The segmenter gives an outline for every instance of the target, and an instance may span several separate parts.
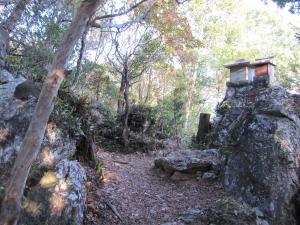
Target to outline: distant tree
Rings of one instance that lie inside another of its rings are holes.
[[[22,15],[26,7],[30,2],[32,0],[20,0],[15,6],[9,16],[3,21],[1,21],[0,28],[0,63],[4,65],[2,61],[4,61],[6,57],[6,53],[9,45],[9,35],[16,26],[22,17]],[[3,3],[11,3],[7,1],[6,1]]]
[[[138,25],[129,29],[130,35],[125,40],[121,38],[120,33],[118,33],[114,36],[112,36],[113,43],[115,48],[113,55],[113,59],[109,58],[110,63],[114,71],[121,75],[121,81],[118,99],[118,112],[121,112],[124,104],[124,115],[122,139],[125,147],[127,147],[129,142],[129,138],[128,121],[130,104],[129,93],[129,89],[132,84],[132,81],[143,75],[146,71],[151,63],[155,62],[158,58],[160,54],[161,50],[158,42],[152,36],[153,34],[147,28],[141,31]]]

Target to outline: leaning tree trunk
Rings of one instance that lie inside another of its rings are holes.
[[[0,220],[0,225],[16,225],[21,209],[21,202],[26,182],[31,166],[39,151],[49,117],[53,109],[58,90],[65,76],[65,68],[68,58],[76,43],[81,36],[87,24],[88,19],[94,14],[101,1],[102,0],[83,0],[71,24],[70,27],[57,51],[51,68],[44,83],[37,105],[30,124],[20,148],[19,152],[13,167],[12,172],[5,191],[5,195],[1,205]]]

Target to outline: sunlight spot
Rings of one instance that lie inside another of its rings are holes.
[[[104,173],[104,177],[103,181],[104,183],[113,182],[117,182],[122,180],[122,178],[117,174],[113,172],[107,171],[105,172]]]
[[[49,188],[55,186],[58,182],[58,180],[55,173],[50,171],[48,172],[46,172],[40,181],[40,185],[44,188]]]
[[[6,140],[9,134],[9,130],[6,128],[0,128],[0,142],[2,142]]]
[[[65,202],[64,197],[56,193],[55,193],[51,196],[50,201],[51,215],[57,215],[57,216],[61,215],[62,212],[64,208],[65,204]]]
[[[58,191],[67,192],[69,187],[69,186],[67,182],[65,181],[67,180],[61,179],[60,179],[58,184],[55,188],[55,191],[60,192]]]
[[[47,136],[49,140],[50,144],[54,144],[56,142],[56,138],[57,139],[55,130],[53,129],[55,125],[51,124],[50,122],[47,126]]]
[[[25,199],[23,203],[23,207],[25,210],[27,212],[33,216],[35,217],[39,215],[40,215],[41,211],[40,210],[40,204],[39,206],[36,202],[26,199]]]
[[[54,156],[50,149],[51,148],[47,146],[43,148],[41,154],[42,160],[42,164],[49,166],[52,166],[54,163]]]

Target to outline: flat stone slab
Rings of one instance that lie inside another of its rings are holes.
[[[156,167],[159,168],[168,173],[180,172],[187,173],[195,173],[199,171],[203,171],[203,172],[212,170],[219,171],[222,164],[221,156],[220,155],[219,150],[215,149],[199,150],[193,150],[190,149],[186,150],[181,150],[172,152],[165,157],[157,158],[154,162]]]

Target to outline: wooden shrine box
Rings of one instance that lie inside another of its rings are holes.
[[[226,68],[230,69],[230,83],[236,83],[253,81],[254,73],[254,67],[249,63],[251,62],[244,59],[239,59],[237,60],[224,65]]]
[[[275,84],[275,78],[274,74],[275,68],[275,64],[273,63],[274,57],[267,57],[269,58],[258,59],[254,60],[256,61],[250,64],[255,67],[255,75],[254,80],[260,81],[264,81],[266,86]]]

